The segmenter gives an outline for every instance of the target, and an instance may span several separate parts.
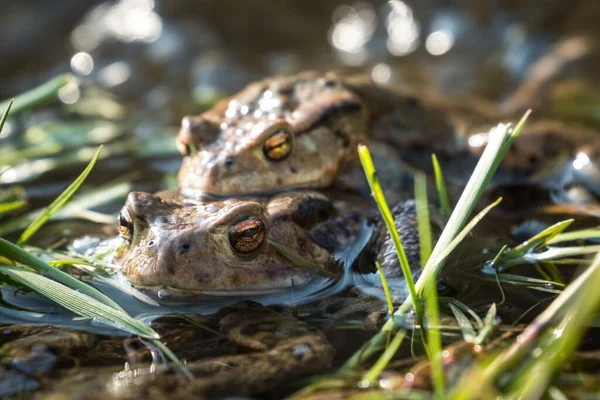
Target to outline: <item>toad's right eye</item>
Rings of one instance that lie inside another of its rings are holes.
[[[134,225],[133,227],[133,221],[127,207],[124,207],[119,214],[117,220],[117,226],[120,236],[127,241],[131,241],[133,234]]]

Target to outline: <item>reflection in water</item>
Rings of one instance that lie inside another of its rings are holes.
[[[106,87],[110,88],[118,85],[127,81],[131,75],[131,69],[128,63],[124,61],[117,61],[101,69],[98,74],[98,80]]]
[[[392,0],[388,2],[391,8],[386,20],[386,27],[388,35],[387,46],[388,51],[393,55],[400,56],[408,54],[416,50],[419,46],[420,26],[418,22],[414,19],[412,9],[405,3],[399,0]]]
[[[330,41],[334,48],[339,52],[342,59],[349,64],[359,65],[366,59],[366,44],[372,37],[377,25],[377,18],[375,12],[370,4],[366,3],[357,3],[353,6],[340,6],[335,12],[333,17],[334,25],[330,32]]]
[[[72,104],[76,103],[79,99],[81,94],[78,83],[70,83],[65,86],[59,90],[58,95],[59,100],[65,104]]]
[[[110,39],[126,42],[134,42],[138,41],[149,43],[156,41],[162,33],[162,20],[154,10],[155,5],[153,0],[120,0],[116,5],[111,2],[104,3],[92,9],[83,20],[81,24],[74,30],[71,36],[71,42],[75,48],[84,51],[90,51],[97,47],[101,42]]]
[[[71,59],[71,67],[74,73],[85,76],[90,74],[94,66],[93,60],[90,54],[83,52],[79,52],[74,55]]]
[[[440,30],[431,33],[427,38],[425,44],[426,50],[431,54],[435,56],[443,55],[450,50],[454,43],[454,38],[453,34],[449,31],[445,30]]]

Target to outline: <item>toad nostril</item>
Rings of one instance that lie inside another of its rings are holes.
[[[155,242],[154,240],[150,240],[148,243],[148,247],[153,247],[155,243]]]
[[[191,250],[191,244],[187,242],[179,244],[177,250],[179,254],[185,253]]]
[[[235,158],[231,156],[229,156],[225,158],[224,163],[225,168],[229,168],[228,169],[232,168],[235,164]]]

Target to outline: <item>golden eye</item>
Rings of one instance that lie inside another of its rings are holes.
[[[258,249],[263,242],[266,234],[266,228],[264,222],[257,217],[253,216],[249,216],[239,219],[231,225],[229,233],[229,241],[233,249],[237,252],[243,254],[248,254]]]
[[[133,230],[134,228],[133,221],[127,207],[124,207],[119,214],[117,220],[117,226],[119,234],[124,240],[131,241],[133,234]]]
[[[263,152],[266,158],[272,161],[280,161],[286,159],[291,154],[293,147],[293,136],[288,130],[281,128],[274,131],[265,141],[263,147]]]

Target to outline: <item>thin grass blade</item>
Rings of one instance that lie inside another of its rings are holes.
[[[432,160],[434,171],[436,186],[440,202],[440,207],[444,216],[448,219],[452,213],[452,209],[450,204],[443,174],[442,170],[440,166],[436,155],[432,153]]]
[[[3,101],[0,105],[0,109],[6,109],[8,104],[14,100],[14,104],[12,108],[12,115],[16,115],[56,97],[59,91],[64,87],[69,84],[77,82],[77,78],[70,74],[62,74],[41,85],[23,93],[10,100]]]
[[[421,293],[425,285],[429,280],[436,279],[443,266],[443,262],[435,263],[431,262],[443,252],[465,225],[472,211],[479,200],[510,146],[518,136],[530,112],[529,110],[523,117],[515,129],[510,130],[510,125],[500,124],[491,130],[489,134],[489,141],[454,209],[444,229],[432,251],[432,255],[415,285],[416,292]],[[415,297],[411,295],[396,311],[393,318],[387,321],[380,331],[349,358],[342,368],[342,372],[352,369],[363,360],[367,359],[382,348],[386,337],[386,332],[397,328],[396,320],[402,320],[404,315],[414,307],[419,307],[419,303],[412,305]],[[366,174],[370,184],[369,177],[377,178],[374,169],[372,167]]]
[[[11,109],[14,102],[14,99],[10,99],[12,100],[9,100],[1,117],[0,118],[0,133],[1,133],[9,113]]]
[[[497,313],[496,303],[493,303],[486,314],[483,324],[483,326],[480,330],[475,340],[475,343],[480,345],[485,342],[492,333],[497,323],[496,317]]]
[[[435,281],[429,281],[425,288],[427,324],[427,343],[429,347],[429,355],[431,366],[432,381],[435,397],[440,400],[444,398],[445,384],[443,365],[441,334],[439,327],[440,326],[438,297]]]
[[[17,245],[21,245],[31,238],[31,236],[37,232],[48,220],[49,218],[63,206],[79,188],[85,180],[95,165],[98,159],[103,146],[101,145],[96,152],[89,164],[76,180],[70,185],[39,215],[20,236],[17,242]]]
[[[405,251],[403,247],[398,233],[395,227],[395,223],[379,182],[375,168],[369,151],[367,147],[359,144],[358,149],[359,156],[362,166],[373,196],[396,249],[397,255],[406,283],[410,296],[409,296],[414,305],[415,311],[421,319],[423,315],[423,311],[414,283],[412,274]]]
[[[0,203],[0,215],[3,214],[22,208],[27,203],[23,200],[19,200],[17,201],[8,202],[4,203]]]
[[[424,267],[431,254],[433,241],[432,237],[429,210],[429,205],[427,193],[427,185],[426,176],[423,172],[419,171],[414,174],[414,186],[416,209],[417,222],[419,237],[421,267]]]
[[[388,307],[388,311],[391,316],[393,314],[393,310],[394,308],[392,299],[387,280],[383,271],[380,264],[376,261],[375,260],[375,264],[379,274],[381,280],[385,295]]]
[[[378,378],[383,371],[387,366],[391,360],[398,350],[402,342],[406,336],[407,332],[406,330],[399,330],[395,335],[393,339],[382,355],[363,377],[362,381],[369,385],[373,384]]]
[[[493,203],[489,205],[476,215],[455,237],[441,252],[431,264],[435,266],[441,264],[448,256],[464,239],[472,230],[488,213],[502,201],[502,198],[500,197]]]
[[[81,316],[99,321],[103,323],[128,332],[132,334],[137,335],[151,339],[158,339],[159,335],[154,330],[131,317],[124,312],[110,307],[91,297],[45,277],[18,267],[8,266],[0,266],[0,272],[10,277],[16,281],[32,289],[36,292],[59,304],[69,310]]]
[[[93,298],[117,310],[123,311],[121,307],[111,299],[96,289],[63,272],[56,268],[50,266],[39,259],[33,256],[18,246],[0,237],[0,255],[8,259],[22,264],[32,268],[40,273],[49,277],[56,281],[61,283],[72,289],[76,290]]]
[[[457,321],[462,333],[464,341],[470,343],[474,343],[476,336],[476,332],[473,326],[467,316],[457,307],[454,304],[450,303],[450,307]]]
[[[600,240],[600,229],[585,229],[563,233],[560,234],[548,241],[548,244],[554,244],[568,241],[583,240],[590,240],[594,239],[596,240]]]

